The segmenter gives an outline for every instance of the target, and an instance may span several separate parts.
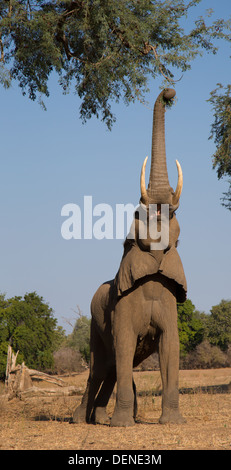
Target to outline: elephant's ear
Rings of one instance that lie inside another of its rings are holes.
[[[162,260],[159,270],[160,273],[167,277],[176,281],[177,285],[177,302],[183,303],[186,299],[187,295],[187,284],[183,267],[180,257],[175,247],[173,247],[168,251],[167,251]]]
[[[135,243],[125,247],[124,255],[121,261],[120,267],[115,279],[115,283],[117,290],[117,294],[120,296],[126,291],[133,287],[134,283],[138,280],[144,277],[158,272],[159,264],[157,260],[148,252],[142,251]]]

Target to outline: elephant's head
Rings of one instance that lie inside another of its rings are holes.
[[[153,239],[151,235],[154,232],[151,230],[154,219],[158,232],[164,233],[163,223],[167,229],[169,242],[167,247],[175,246],[180,232],[179,226],[175,216],[175,212],[178,207],[183,184],[183,176],[181,166],[176,159],[178,174],[178,182],[175,192],[169,183],[166,160],[165,139],[165,105],[175,97],[175,90],[171,89],[166,89],[160,93],[155,103],[153,115],[152,149],[150,174],[148,187],[146,190],[145,177],[145,170],[148,156],[145,159],[141,170],[140,187],[141,191],[140,206],[135,219],[135,238],[141,249],[148,251],[153,251],[154,249],[161,250],[161,248],[155,248],[154,243],[158,243],[158,239]],[[165,207],[165,217],[161,217],[161,208]],[[161,218],[162,220],[162,228],[161,225]]]

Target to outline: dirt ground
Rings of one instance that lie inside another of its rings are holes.
[[[158,392],[161,388],[160,371],[134,372],[138,395],[138,421],[134,427],[126,428],[111,428],[107,426],[88,424],[70,424],[71,417],[75,408],[79,403],[87,380],[88,370],[78,375],[65,378],[66,383],[80,388],[80,396],[56,398],[29,398],[24,400],[14,399],[8,402],[4,397],[4,386],[0,386],[0,450],[7,450],[118,450],[207,450],[231,450],[231,395],[227,385],[231,380],[231,368],[224,369],[180,371],[180,405],[181,411],[188,422],[182,425],[159,425],[158,420],[161,413],[161,396],[154,396],[152,392]],[[108,415],[112,414],[115,403],[115,392],[108,405]]]

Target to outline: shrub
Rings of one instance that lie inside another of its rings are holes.
[[[159,362],[159,354],[157,353],[153,353],[153,354],[148,357],[148,358],[143,361],[139,367],[140,367],[142,371],[154,370],[158,370],[160,369]]]
[[[78,311],[77,313],[79,318],[77,319],[72,333],[68,337],[66,342],[66,346],[74,349],[79,351],[86,362],[89,363],[90,359],[90,331],[91,319],[82,314],[78,306]]]
[[[54,372],[58,374],[62,374],[68,372],[80,372],[84,370],[85,368],[84,362],[82,358],[81,353],[77,350],[72,349],[74,348],[68,347],[63,347],[54,353]]]
[[[212,346],[207,340],[205,340],[197,346],[194,351],[190,352],[187,356],[183,362],[183,367],[190,369],[203,369],[212,368],[225,367],[227,364],[227,355],[222,352],[220,348],[216,346]]]
[[[231,345],[229,345],[226,353],[226,365],[227,367],[231,367]]]

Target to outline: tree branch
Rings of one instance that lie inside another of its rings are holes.
[[[0,43],[1,55],[0,62],[4,62],[4,48],[3,43],[0,35]]]
[[[159,59],[156,48],[157,47],[150,44],[147,42],[145,42],[144,45],[144,49],[139,51],[143,54],[146,55],[151,51],[153,52],[156,60],[157,62]],[[177,80],[175,80],[169,77],[163,72],[162,65],[159,63],[158,67],[160,72],[165,79],[172,83],[175,83],[181,80],[183,76],[183,75]]]
[[[84,62],[74,54],[71,52],[69,47],[68,40],[63,29],[65,22],[66,18],[74,13],[75,13],[83,6],[82,1],[73,1],[69,6],[60,16],[57,26],[56,40],[62,44],[64,48],[66,55],[67,59],[69,60],[72,58],[81,62]]]

